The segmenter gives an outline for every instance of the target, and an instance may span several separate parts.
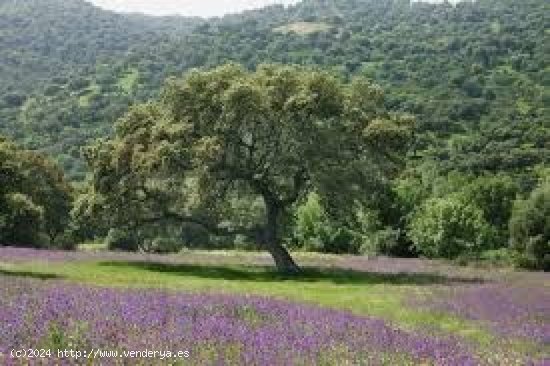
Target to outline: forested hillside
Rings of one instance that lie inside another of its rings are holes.
[[[122,114],[137,96],[149,95],[150,87],[160,84],[160,67],[152,67],[151,72],[159,71],[158,75],[142,80],[129,57],[141,48],[153,48],[162,43],[169,43],[172,38],[182,36],[201,21],[197,19],[175,18],[158,18],[135,15],[120,15],[102,10],[80,0],[0,0],[0,132],[15,138],[29,147],[45,150],[58,159],[73,178],[82,178],[85,169],[79,157],[79,149],[88,139],[109,134],[114,118]],[[153,84],[150,79],[157,79]]]
[[[279,6],[208,21],[193,19],[119,15],[101,10],[82,1],[34,0],[0,1],[0,79],[0,130],[28,146],[51,152],[73,178],[82,179],[85,169],[78,151],[91,138],[108,135],[114,122],[131,104],[155,96],[166,76],[179,75],[189,68],[214,66],[229,61],[237,61],[252,69],[261,62],[295,63],[328,67],[343,75],[362,74],[378,82],[387,92],[387,105],[418,116],[420,134],[417,143],[417,156],[435,157],[446,169],[452,167],[470,171],[519,171],[549,159],[548,115],[550,72],[548,66],[549,55],[547,5],[544,0],[484,0],[456,5],[415,3],[390,0],[309,0],[289,8]]]

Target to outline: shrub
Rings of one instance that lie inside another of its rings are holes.
[[[367,234],[362,237],[362,243],[360,249],[360,254],[382,254],[391,255],[399,251],[402,244],[399,239],[399,231],[391,228],[385,228],[387,229],[378,230]]]
[[[45,246],[56,241],[56,237],[64,231],[68,225],[72,191],[61,170],[57,165],[38,154],[21,148],[0,136],[0,243],[28,246]]]
[[[12,244],[20,246],[27,246],[38,247],[41,240],[40,232],[43,225],[43,209],[32,201],[30,197],[24,194],[14,193],[0,197],[0,204],[4,206],[0,212],[0,242],[7,244]]]
[[[113,228],[109,230],[107,237],[105,239],[107,247],[110,250],[137,251],[139,248],[139,243],[138,239],[127,231],[120,229]]]
[[[534,190],[527,200],[520,200],[515,203],[509,226],[510,234],[510,240],[512,247],[522,253],[522,266],[538,269],[550,270],[550,182],[547,181]]]
[[[234,239],[233,242],[233,248],[237,250],[247,251],[251,251],[259,249],[258,248],[258,243],[257,243],[246,236],[241,234],[237,234]]]
[[[504,175],[495,175],[493,176],[484,176],[476,179],[470,184],[465,187],[463,191],[466,197],[474,204],[481,208],[483,212],[486,221],[501,231],[506,231],[511,214],[514,201],[519,190],[518,186],[511,177]]]
[[[303,204],[296,209],[295,216],[294,227],[292,233],[291,246],[296,247],[310,251],[330,253],[356,253],[358,249],[354,238],[354,234],[348,229],[335,225],[330,219],[320,202],[319,196],[315,193],[311,193]]]
[[[187,224],[183,224],[181,227],[181,232],[180,234],[181,240],[184,244],[185,247],[192,248],[199,248],[208,247],[211,243],[210,233],[202,227],[197,225]]]
[[[77,240],[75,238],[69,230],[65,232],[58,236],[54,242],[50,242],[49,248],[65,250],[75,250],[78,244]]]
[[[150,242],[151,244],[147,251],[157,253],[163,254],[168,253],[176,253],[183,249],[183,245],[181,241],[171,237],[157,237]]]
[[[517,267],[521,257],[517,251],[509,248],[500,248],[498,249],[492,249],[484,251],[480,253],[466,254],[461,255],[456,258],[455,262],[460,265],[474,265],[484,267]]]
[[[420,253],[433,258],[440,257],[452,259],[462,254],[479,252],[488,248],[492,235],[492,230],[483,217],[483,212],[476,206],[466,201],[459,195],[450,195],[443,198],[433,198],[426,201],[414,215],[409,226],[409,236]]]
[[[480,254],[480,259],[487,262],[491,264],[497,265],[516,266],[518,259],[518,253],[515,251],[508,248],[498,248],[500,249],[489,250],[484,252]]]
[[[376,255],[380,254],[384,255],[400,257],[408,257],[415,256],[416,254],[409,241],[404,234],[406,218],[404,216],[398,216],[402,219],[394,225],[388,225],[388,221],[384,224],[380,218],[378,211],[366,208],[359,208],[356,213],[357,226],[354,232],[359,249],[360,254],[372,254]]]

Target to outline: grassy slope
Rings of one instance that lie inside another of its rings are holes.
[[[279,27],[278,27],[273,30],[274,32],[286,34],[291,33],[295,33],[302,36],[321,32],[325,32],[333,28],[329,24],[320,22],[297,22],[289,24]]]
[[[38,261],[31,263],[0,263],[0,274],[23,275],[47,279],[58,278],[76,282],[102,286],[160,288],[166,289],[205,292],[217,292],[271,296],[298,302],[307,302],[329,307],[348,310],[361,315],[368,315],[388,319],[403,328],[426,328],[437,332],[458,334],[479,345],[481,350],[490,346],[494,351],[496,338],[478,324],[448,315],[406,306],[405,301],[413,295],[429,296],[436,287],[457,281],[467,281],[465,277],[447,277],[434,273],[421,273],[415,274],[362,272],[339,268],[343,262],[334,256],[322,256],[303,254],[297,256],[299,261],[308,266],[304,274],[297,278],[282,277],[269,266],[264,265],[266,258],[251,254],[238,253],[232,254],[223,253],[209,254],[191,252],[174,260],[159,262],[157,258],[141,261],[106,260],[98,258],[82,262],[49,263]],[[539,353],[535,345],[519,342],[505,345],[516,352],[527,354]]]
[[[139,76],[139,70],[136,68],[130,68],[119,80],[117,84],[117,86],[127,94],[130,94],[132,90],[138,82]]]

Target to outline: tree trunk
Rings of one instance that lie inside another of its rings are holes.
[[[266,209],[266,223],[264,237],[264,244],[267,250],[273,257],[277,270],[283,273],[290,274],[295,274],[301,271],[285,247],[281,243],[278,236],[279,220],[282,210],[276,202],[264,198]]]

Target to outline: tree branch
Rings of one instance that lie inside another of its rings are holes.
[[[202,219],[170,211],[166,211],[160,216],[143,219],[142,222],[147,223],[151,223],[164,220],[172,220],[184,224],[191,224],[200,226],[212,234],[218,236],[232,236],[240,234],[251,237],[256,236],[258,230],[243,228],[233,228],[235,229],[224,228]]]

